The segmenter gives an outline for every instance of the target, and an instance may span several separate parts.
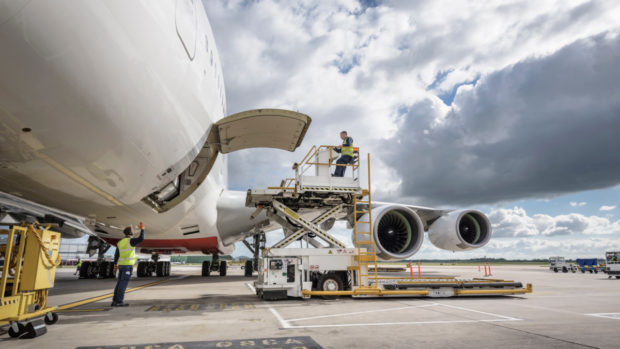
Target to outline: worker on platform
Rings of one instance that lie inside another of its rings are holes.
[[[141,232],[139,237],[133,239],[134,232],[133,227],[128,227],[124,229],[125,238],[121,240],[117,243],[117,247],[114,258],[115,270],[119,271],[117,284],[114,291],[114,296],[111,305],[113,307],[125,307],[129,305],[124,302],[124,295],[133,271],[133,266],[136,261],[135,251],[135,247],[141,243],[145,238],[145,227],[142,221],[139,225]]]
[[[75,273],[73,274],[75,275],[79,274],[82,264],[82,261],[80,257],[78,257],[77,268]]]
[[[347,131],[343,131],[340,133],[340,137],[343,141],[342,145],[335,148],[336,153],[337,152],[341,154],[337,161],[337,164],[347,165],[351,163],[354,155],[353,140],[351,137],[348,137]],[[347,166],[336,166],[335,173],[332,175],[335,177],[344,177]]]

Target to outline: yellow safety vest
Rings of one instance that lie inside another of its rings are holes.
[[[351,143],[349,147],[345,147],[345,145],[347,141],[350,137],[346,137],[343,141],[343,146],[341,149],[341,155],[344,156],[349,156],[353,157],[354,156],[353,141],[351,138]]]
[[[119,256],[118,265],[128,265],[130,266],[135,264],[136,257],[135,254],[135,249],[130,244],[130,238],[124,238],[116,245],[119,250]]]
[[[82,261],[81,260],[77,263],[77,267],[81,267],[82,265]]]

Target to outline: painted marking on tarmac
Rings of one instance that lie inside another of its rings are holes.
[[[384,309],[369,311],[354,313],[347,313],[313,317],[307,318],[291,319],[285,320],[274,308],[269,308],[284,329],[301,328],[318,328],[341,327],[381,326],[406,325],[444,324],[465,323],[492,322],[522,321],[522,319],[485,312],[453,306],[437,303],[423,301],[421,302],[429,303],[427,306],[443,306],[460,310],[477,313],[494,317],[496,318],[477,320],[449,320],[427,321],[401,322],[371,323],[349,323],[341,324],[319,325],[292,325],[291,322],[303,321],[307,320],[330,317],[346,316],[364,313],[374,313],[392,310],[413,309],[425,307],[425,306],[412,306],[400,308]]]
[[[229,303],[220,303],[198,304],[174,304],[156,305],[152,306],[144,311],[149,312],[153,312],[158,311],[162,312],[185,311],[210,311],[229,310],[233,310],[256,309],[254,303],[242,302],[244,303],[236,302]]]
[[[620,320],[620,313],[601,313],[597,314],[585,314],[585,315],[597,317],[612,319],[616,320]]]
[[[247,283],[246,282],[246,286],[248,286],[253,293],[254,294],[256,294],[256,289],[251,285],[253,284]]]
[[[67,309],[55,311],[55,312],[60,313],[79,312],[97,312],[108,311],[112,309],[113,308],[108,308],[104,309]]]
[[[135,345],[103,346],[97,346],[79,347],[76,349],[121,349],[125,348],[140,349],[164,348],[171,349],[182,349],[217,348],[225,347],[233,349],[249,348],[260,349],[274,348],[287,349],[324,349],[310,337],[306,336],[300,337],[267,338],[261,339],[227,340],[215,341],[159,343]]]

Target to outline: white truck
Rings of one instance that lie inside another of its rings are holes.
[[[616,279],[620,279],[620,252],[606,252],[606,273],[608,274],[608,278],[612,278],[614,275]]]
[[[562,271],[563,273],[567,273],[570,271],[574,273],[576,273],[578,269],[574,264],[570,263],[567,264],[564,257],[556,256],[554,256],[549,258],[549,269],[557,273],[557,272]]]

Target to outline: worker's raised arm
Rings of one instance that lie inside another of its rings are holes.
[[[145,240],[145,226],[142,222],[138,225],[141,230],[140,236],[136,238],[131,238],[130,241],[131,246],[134,247],[141,243],[141,242]]]

